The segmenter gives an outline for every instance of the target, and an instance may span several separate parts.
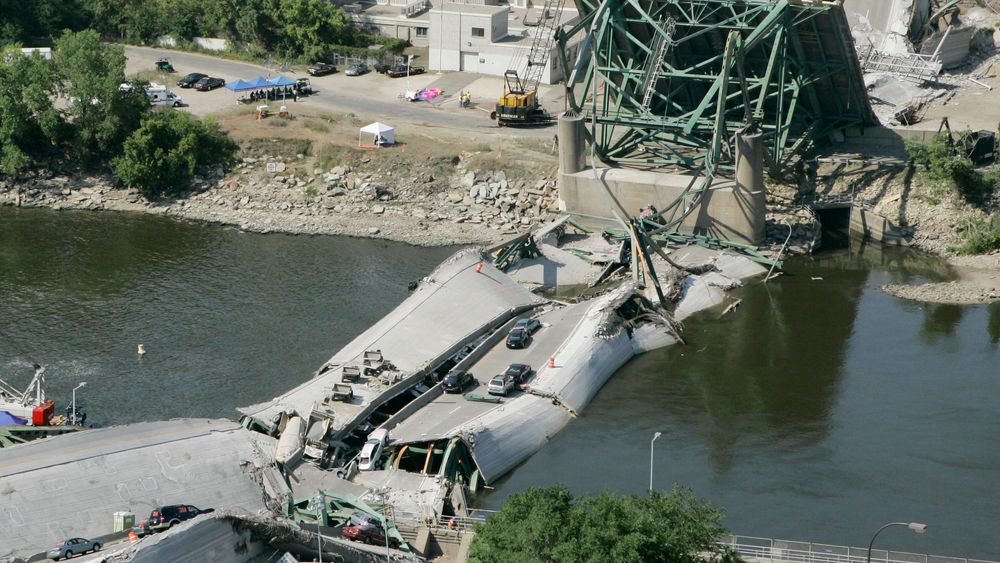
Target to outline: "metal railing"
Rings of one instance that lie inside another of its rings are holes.
[[[445,516],[436,519],[427,517],[420,514],[401,511],[394,511],[394,520],[405,525],[414,526],[424,525],[433,528],[442,528],[462,531],[474,529],[475,525],[483,522],[496,511],[491,510],[473,509],[469,516],[464,517],[456,516],[455,517]]]
[[[743,536],[727,536],[717,543],[729,547],[750,563],[866,563],[868,552],[867,548],[862,548]],[[873,549],[871,559],[872,563],[999,563],[992,561],[954,557],[950,557]]]

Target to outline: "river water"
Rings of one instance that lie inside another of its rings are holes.
[[[654,488],[682,483],[727,511],[726,525],[737,534],[857,546],[867,545],[873,531],[888,521],[920,521],[930,525],[922,536],[897,527],[881,534],[877,547],[999,560],[1000,438],[1000,307],[927,305],[901,301],[878,291],[882,283],[947,279],[951,272],[938,259],[907,250],[859,246],[788,262],[785,276],[734,291],[743,304],[721,320],[713,313],[686,321],[686,344],[638,357],[619,372],[578,419],[479,501],[489,509],[523,488],[563,482],[579,493],[604,490],[643,494],[649,485],[650,437],[660,430],[654,453]],[[60,404],[68,404],[74,384],[88,382],[77,394],[92,418],[108,424],[186,416],[235,417],[234,408],[270,398],[302,381],[343,345],[405,298],[407,283],[423,276],[453,251],[347,238],[258,235],[146,216],[0,209],[0,375],[22,387],[30,378],[32,361],[45,365],[49,392]],[[135,352],[139,342],[148,350],[141,360]]]

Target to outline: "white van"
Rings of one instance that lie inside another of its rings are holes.
[[[146,88],[146,93],[152,105],[163,105],[175,107],[180,107],[183,103],[182,99],[177,96],[164,85],[160,84],[152,83]]]
[[[388,440],[388,429],[375,429],[369,436],[361,451],[358,467],[360,471],[367,471],[376,469],[382,453],[382,451]]]

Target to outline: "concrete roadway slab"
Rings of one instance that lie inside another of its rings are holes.
[[[94,537],[112,533],[114,511],[131,511],[141,520],[156,506],[167,504],[192,504],[198,507],[252,514],[264,508],[261,486],[254,480],[253,466],[263,467],[273,454],[273,439],[247,431],[234,422],[223,420],[182,419],[162,422],[135,424],[57,436],[5,449],[0,466],[0,539],[0,558],[31,556],[69,537]]]
[[[365,350],[381,350],[384,358],[406,374],[415,373],[426,364],[467,339],[482,327],[511,309],[544,302],[486,261],[480,272],[475,270],[481,259],[477,251],[461,251],[438,267],[416,291],[395,309],[344,347],[329,361],[329,365],[361,365]],[[334,384],[341,383],[341,368],[329,370],[269,402],[247,407],[240,410],[261,420],[268,420],[280,410],[293,410],[304,416],[311,411],[313,404],[327,395]],[[383,394],[385,388],[354,384],[354,403],[334,403],[328,406],[336,412],[338,431]]]
[[[534,336],[533,342],[525,349],[513,350],[506,348],[505,341],[501,341],[481,359],[468,370],[475,375],[477,386],[467,388],[464,392],[486,395],[488,382],[495,375],[502,373],[511,363],[524,363],[536,370],[542,367],[567,338],[587,310],[587,303],[560,307],[540,316],[543,326]],[[408,418],[391,431],[390,438],[393,443],[424,441],[450,435],[466,423],[492,410],[504,407],[507,401],[521,395],[522,391],[514,389],[504,403],[498,404],[465,400],[461,394],[443,394]]]

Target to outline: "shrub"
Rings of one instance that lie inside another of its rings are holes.
[[[720,525],[724,512],[711,506],[686,489],[676,488],[666,493],[652,492],[649,497],[619,496],[606,492],[596,496],[574,497],[564,486],[556,486],[545,489],[529,489],[511,496],[498,513],[476,527],[476,536],[470,548],[469,560],[478,563],[517,561],[613,561],[618,563],[665,561],[673,563],[696,563],[709,560],[727,563],[741,561],[737,555],[718,546],[715,542],[727,531]]]
[[[994,183],[977,171],[970,159],[956,151],[948,135],[943,133],[936,136],[928,143],[907,142],[906,147],[911,162],[926,169],[928,178],[937,185],[945,186],[953,190],[966,201],[975,205],[982,205],[988,201],[993,193]]]
[[[128,187],[137,188],[147,199],[159,195],[168,195],[183,191],[199,166],[223,163],[233,160],[237,147],[234,142],[212,122],[194,118],[183,112],[168,111],[161,113],[152,114],[143,121],[139,129],[132,133],[125,142],[122,154],[112,160],[112,168],[119,179]]]
[[[965,220],[961,226],[962,238],[961,244],[953,250],[959,254],[966,255],[983,254],[1000,248],[1000,218],[993,216],[989,218],[974,218]]]

